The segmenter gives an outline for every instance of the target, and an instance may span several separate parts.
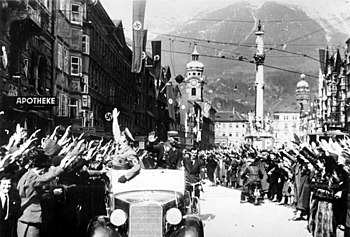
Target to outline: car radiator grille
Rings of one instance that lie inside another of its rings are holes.
[[[129,237],[162,237],[162,219],[163,215],[161,206],[153,203],[139,203],[130,206],[129,230]]]

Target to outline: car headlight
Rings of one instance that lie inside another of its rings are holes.
[[[110,216],[110,220],[112,224],[116,226],[120,226],[124,224],[125,223],[127,219],[127,215],[124,211],[120,209],[117,209],[113,211]]]
[[[166,218],[167,222],[169,222],[171,224],[175,225],[181,222],[182,218],[182,214],[180,210],[176,208],[172,208],[168,210],[166,214]]]

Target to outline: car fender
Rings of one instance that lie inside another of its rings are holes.
[[[117,232],[116,228],[110,221],[109,217],[105,216],[97,216],[90,220],[87,230],[87,237],[121,237],[121,235]]]
[[[186,215],[188,216],[184,216],[184,217],[180,224],[175,228],[174,229],[169,236],[170,237],[204,237],[204,232],[203,225],[202,221],[199,216],[191,215]]]

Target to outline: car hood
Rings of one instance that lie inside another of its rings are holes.
[[[173,191],[153,190],[151,191],[136,191],[121,193],[115,195],[115,198],[127,203],[132,204],[134,203],[147,201],[156,202],[163,204],[163,205],[173,201],[177,201],[181,200],[183,196],[181,193]]]

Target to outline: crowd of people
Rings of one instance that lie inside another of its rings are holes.
[[[118,121],[119,110],[113,109],[113,139],[90,140],[84,139],[84,134],[73,136],[70,125],[63,130],[59,125],[49,134],[42,134],[39,129],[30,134],[19,123],[8,141],[2,142],[0,149],[0,237],[58,236],[84,236],[89,220],[94,216],[107,214],[108,190],[110,183],[108,176],[108,169],[128,169],[127,173],[119,178],[117,182],[126,183],[145,169],[152,168],[185,169],[186,182],[193,183],[203,180],[215,185],[221,185],[242,190],[241,203],[246,202],[245,195],[247,185],[253,181],[259,180],[263,198],[295,208],[294,221],[306,221],[310,235],[315,237],[328,236],[336,236],[337,228],[344,231],[344,236],[350,236],[350,202],[349,176],[350,172],[350,139],[322,141],[306,145],[297,140],[293,149],[260,150],[248,143],[235,148],[215,148],[208,150],[200,150],[195,147],[185,150],[172,135],[164,142],[158,140],[155,133],[150,134],[144,148],[133,147],[134,138],[128,129],[121,131]],[[199,190],[195,190],[196,196],[200,195]]]
[[[305,221],[307,228],[311,235],[315,237],[336,236],[339,232],[346,236],[350,236],[349,228],[350,220],[350,188],[349,184],[350,170],[350,139],[337,140],[331,137],[329,141],[323,140],[319,142],[308,144],[303,144],[297,138],[292,149],[285,149],[259,150],[249,145],[243,145],[235,149],[218,149],[206,152],[204,156],[206,161],[207,176],[212,185],[221,185],[242,190],[241,203],[247,202],[246,196],[247,188],[252,181],[259,180],[263,199],[283,205],[287,205],[294,208],[295,215],[290,219],[294,221]]]

